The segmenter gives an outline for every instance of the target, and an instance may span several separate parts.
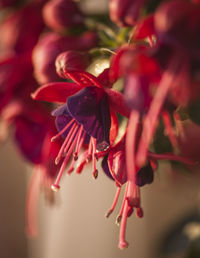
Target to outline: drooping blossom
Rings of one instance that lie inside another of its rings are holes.
[[[12,12],[2,20],[0,27],[1,39],[0,45],[0,49],[3,51],[3,55],[18,54],[22,54],[26,52],[31,51],[37,42],[40,35],[44,27],[44,23],[42,18],[41,11],[42,3],[31,3],[24,6],[18,10]]]
[[[0,51],[1,56],[0,65],[0,72],[1,76],[0,83],[0,111],[11,101],[15,100],[16,96],[18,98],[23,96],[29,98],[30,93],[34,90],[32,80],[32,72],[31,53],[33,48],[37,41],[44,26],[42,19],[40,10],[42,5],[39,3],[31,3],[21,7],[19,10],[9,13],[9,15],[2,19],[2,23],[0,27],[0,30],[2,38],[0,46]],[[30,27],[32,28],[30,31]],[[32,21],[37,20],[34,22]]]
[[[50,190],[50,187],[57,174],[58,169],[54,162],[57,153],[61,145],[59,141],[51,144],[50,140],[56,132],[53,119],[48,114],[46,107],[40,103],[36,103],[30,99],[24,103],[21,98],[9,103],[3,111],[2,117],[13,129],[13,138],[18,151],[19,151],[24,159],[34,166],[33,172],[27,193],[26,202],[26,231],[29,236],[36,236],[38,233],[37,212],[38,200],[41,190],[44,191],[46,201],[53,203],[53,194]]]
[[[69,50],[70,51],[66,51],[57,56],[55,64],[56,68],[56,71],[59,76],[64,78],[65,80],[67,75],[66,71],[67,72],[76,72],[77,70],[81,71],[86,70],[86,69],[90,64],[92,59],[90,54],[88,53],[90,52],[84,52]],[[65,70],[65,72],[63,75],[63,70]],[[61,68],[62,66],[62,70]]]
[[[79,27],[84,24],[84,16],[77,4],[77,3],[71,0],[52,0],[47,2],[43,8],[43,17],[46,24],[55,31],[64,32],[71,28],[75,29]]]
[[[74,168],[74,164],[78,157],[78,154],[83,144],[88,144],[85,160],[92,160],[93,164],[93,174],[96,178],[98,174],[96,167],[96,156],[97,150],[101,151],[107,149],[114,140],[117,134],[115,112],[119,112],[127,116],[129,112],[128,108],[125,104],[122,94],[113,90],[104,87],[97,78],[86,72],[82,71],[78,71],[69,72],[64,65],[60,67],[60,74],[62,70],[62,77],[66,74],[66,78],[70,78],[77,83],[60,82],[47,84],[40,88],[33,94],[33,98],[37,100],[43,100],[53,102],[66,103],[54,111],[53,114],[56,118],[56,125],[59,132],[52,140],[54,140],[60,136],[64,137],[64,142],[55,161],[57,165],[63,156],[65,157],[61,166],[60,171],[56,180],[52,187],[55,190],[60,189],[59,182],[69,159],[73,152],[73,159],[67,173],[71,173]]]
[[[130,26],[135,25],[136,22],[139,16],[141,9],[145,2],[145,0],[133,0],[135,1],[129,0],[124,1],[122,0],[110,0],[109,3],[109,12],[111,20],[119,26]]]
[[[34,49],[32,57],[35,77],[39,83],[39,84],[43,84],[48,83],[54,81],[59,81],[60,79],[56,73],[55,66],[55,61],[57,56],[62,52],[69,50],[76,50],[80,51],[88,50],[93,47],[97,45],[97,37],[95,33],[91,32],[87,32],[79,36],[61,36],[56,33],[48,33],[43,36],[38,43]]]
[[[148,147],[155,133],[157,121],[165,104],[167,99],[176,106],[187,107],[191,101],[194,101],[199,95],[199,90],[198,86],[199,80],[197,75],[199,71],[198,65],[199,63],[199,38],[198,34],[199,28],[199,21],[200,5],[189,2],[176,0],[164,3],[157,9],[154,15],[155,36],[157,40],[154,60],[156,60],[160,65],[162,75],[156,90],[148,112],[143,122],[144,126],[143,131],[138,149],[137,158],[137,163],[141,165],[145,162]],[[174,11],[178,9],[179,10],[178,15]],[[189,35],[186,40],[185,35]]]
[[[117,187],[116,194],[112,205],[108,212],[106,213],[106,217],[109,217],[114,210],[118,201],[121,190],[122,185],[126,184],[124,195],[120,211],[117,217],[116,222],[120,227],[119,243],[118,246],[121,249],[128,247],[128,243],[126,240],[125,234],[127,221],[127,218],[131,216],[135,212],[138,218],[143,218],[143,210],[141,206],[141,201],[140,188],[147,184],[151,184],[154,179],[154,171],[157,167],[158,160],[173,160],[181,162],[185,164],[194,166],[196,163],[189,159],[182,156],[177,156],[172,153],[167,153],[157,154],[149,151],[147,164],[141,168],[135,167],[135,178],[133,172],[131,177],[128,173],[127,166],[127,158],[135,159],[131,154],[127,155],[126,150],[126,135],[124,135],[119,142],[109,148],[109,152],[104,158],[102,162],[102,167],[104,171],[108,176],[114,180]]]

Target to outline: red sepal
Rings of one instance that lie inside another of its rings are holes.
[[[139,23],[138,23],[134,32],[134,39],[139,39],[137,40],[143,39],[147,37],[152,37],[155,33],[154,20],[154,16],[152,15],[150,15]]]
[[[117,91],[110,89],[105,89],[105,93],[106,92],[108,96],[109,102],[114,111],[124,116],[129,117],[130,113],[130,109],[127,105],[125,100],[123,94]]]
[[[65,103],[67,98],[68,97],[76,93],[82,89],[83,87],[74,83],[64,82],[54,82],[45,85],[39,88],[31,95],[34,100],[38,100],[56,103]]]
[[[112,110],[114,109],[110,108],[111,120],[110,136],[109,137],[110,141],[110,145],[113,145],[118,134],[118,119],[116,113]]]
[[[76,83],[83,87],[94,86],[101,88],[103,87],[96,77],[89,73],[84,71],[78,71],[78,70],[74,72],[66,72],[65,70],[63,71],[66,76],[66,78],[70,78],[71,79]]]

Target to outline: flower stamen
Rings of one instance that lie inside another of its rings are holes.
[[[113,202],[111,207],[105,215],[106,218],[108,218],[114,210],[116,206],[117,202],[118,201],[121,190],[121,187],[117,187],[117,189]]]
[[[62,157],[62,156],[65,151],[65,147],[70,145],[67,143],[71,143],[71,141],[73,137],[76,132],[75,128],[76,130],[78,127],[79,126],[75,123],[74,123],[71,128],[68,135],[67,136],[64,141],[57,156],[55,160],[55,164],[57,165]]]
[[[72,119],[60,132],[51,138],[51,142],[53,142],[59,138],[69,127],[75,120],[76,119]]]

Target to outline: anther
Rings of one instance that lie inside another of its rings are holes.
[[[86,162],[89,163],[91,161],[92,157],[92,155],[90,153],[86,158]]]
[[[122,218],[122,215],[118,215],[115,222],[117,226],[119,226]]]
[[[112,214],[113,210],[109,210],[105,215],[106,219],[107,218]]]
[[[94,179],[97,179],[98,175],[98,170],[97,169],[93,171],[93,175]]]
[[[94,156],[96,160],[97,162],[99,158],[98,156],[98,153],[95,153]]]
[[[122,250],[128,247],[128,245],[129,245],[127,241],[120,241],[118,247]]]
[[[75,167],[72,167],[68,169],[67,173],[70,174],[73,172],[74,168]]]
[[[76,151],[75,153],[74,151],[73,156],[74,161],[77,161],[78,159],[78,155]]]
[[[136,209],[136,214],[138,218],[142,218],[144,214],[143,211],[144,210],[140,207]]]
[[[51,188],[54,192],[58,192],[56,191],[60,190],[60,186],[56,184],[52,184],[51,187]]]
[[[60,161],[61,158],[60,157],[56,157],[55,161],[55,165],[58,165]]]

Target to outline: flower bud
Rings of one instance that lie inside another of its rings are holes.
[[[117,24],[119,26],[130,26],[134,25],[138,18],[140,10],[145,0],[121,0],[110,0],[109,9],[110,16],[111,20]]]
[[[80,36],[73,36],[63,37],[55,33],[49,33],[43,36],[40,40],[36,46],[33,51],[32,60],[33,60],[34,72],[36,80],[41,84],[48,83],[54,81],[59,81],[60,79],[56,72],[55,65],[55,61],[57,56],[61,53],[68,50],[87,50],[95,46],[97,41],[96,38],[96,34],[88,32]]]
[[[79,26],[83,24],[83,20],[84,18],[76,3],[71,0],[50,0],[52,1],[47,2],[43,9],[43,16],[44,20],[47,25],[48,26],[54,30],[61,32],[64,31],[69,28]]]
[[[80,52],[76,51],[70,51],[72,50],[61,53],[59,56],[58,56],[55,63],[56,67],[57,74],[61,77],[65,78],[67,77],[66,73],[69,72],[73,72],[79,70],[84,70],[89,66],[90,62],[91,59],[89,54],[87,53]]]

